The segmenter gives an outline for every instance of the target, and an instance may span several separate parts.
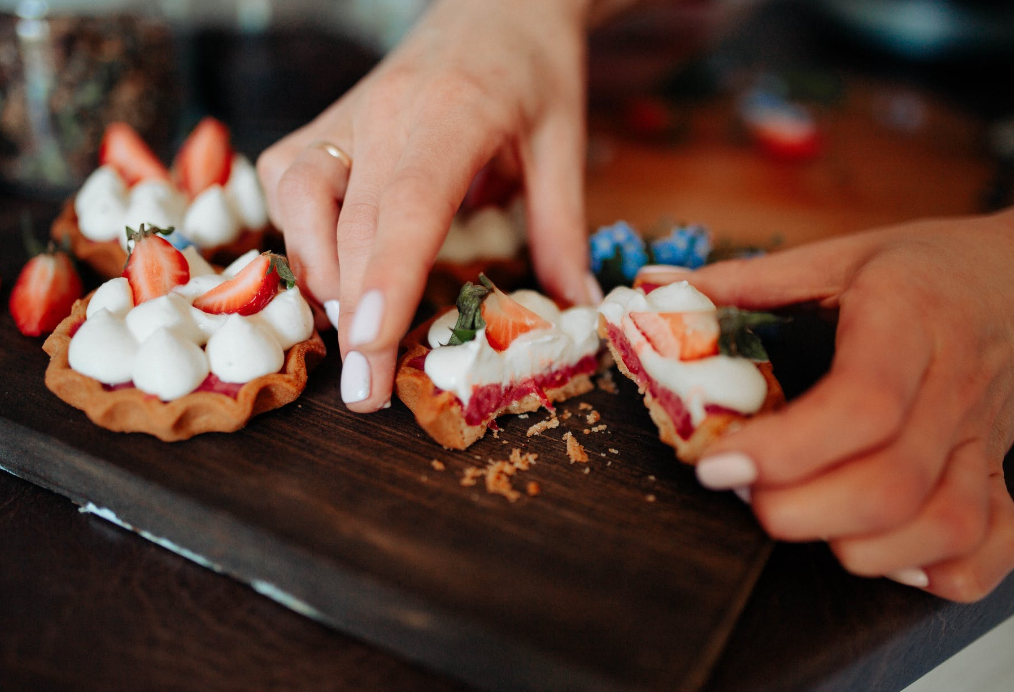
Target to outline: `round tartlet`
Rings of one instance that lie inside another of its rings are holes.
[[[233,432],[244,427],[253,416],[285,405],[297,399],[305,388],[309,372],[326,356],[326,347],[316,330],[310,338],[291,347],[285,354],[284,364],[279,372],[261,376],[241,385],[236,395],[200,390],[171,401],[163,401],[134,387],[111,388],[72,369],[67,361],[71,337],[85,320],[90,295],[75,303],[72,312],[45,341],[43,348],[51,359],[45,375],[45,385],[63,401],[83,411],[93,423],[115,432],[145,432],[167,442],[185,440],[205,432]]]

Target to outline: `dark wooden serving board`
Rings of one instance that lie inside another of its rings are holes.
[[[499,440],[489,435],[466,452],[448,452],[427,439],[401,404],[371,416],[351,415],[340,402],[334,335],[327,339],[331,356],[314,374],[300,402],[262,416],[236,434],[208,434],[183,443],[167,444],[145,435],[112,433],[98,428],[45,389],[42,376],[47,362],[40,340],[20,337],[5,310],[0,322],[0,467],[45,487],[204,564],[231,575],[308,616],[488,689],[698,690],[704,682],[772,547],[745,506],[730,494],[705,492],[660,442],[635,389],[618,376],[619,394],[597,391],[582,399],[599,411],[608,431],[590,434],[576,401],[560,407],[575,413],[558,428],[529,439],[525,433],[544,413],[505,419]],[[541,493],[514,502],[459,483],[467,467],[483,467],[487,458],[505,459],[513,446],[539,454],[538,463],[513,481],[519,491],[535,480]],[[561,437],[569,429],[588,448],[589,464],[570,464]],[[20,264],[3,259],[3,278],[12,277]],[[435,458],[447,467],[439,472],[430,464]],[[1,294],[6,305],[10,280]]]

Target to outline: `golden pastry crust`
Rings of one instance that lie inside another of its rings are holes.
[[[63,321],[44,343],[43,348],[51,358],[45,377],[45,385],[63,401],[85,412],[90,420],[101,427],[117,432],[141,432],[150,434],[165,442],[180,441],[205,432],[232,432],[244,427],[253,416],[286,405],[299,397],[305,387],[309,372],[325,357],[326,349],[319,334],[315,330],[311,338],[295,345],[286,352],[283,366],[280,372],[259,377],[243,385],[235,398],[225,394],[203,391],[194,392],[173,401],[164,402],[135,388],[108,390],[101,383],[70,368],[68,361],[68,349],[73,332],[85,319],[90,295],[75,303],[72,314]]]
[[[74,206],[74,201],[72,197],[64,206],[60,214],[53,223],[51,229],[51,237],[58,243],[68,237],[73,255],[92,268],[96,273],[105,278],[113,278],[121,275],[127,260],[127,254],[117,241],[97,242],[89,239],[81,233]],[[201,250],[202,254],[209,262],[223,266],[252,249],[260,249],[269,229],[265,228],[260,230],[246,230],[232,243]]]
[[[651,393],[641,385],[629,370],[621,357],[618,349],[608,337],[607,323],[604,317],[600,315],[598,333],[605,340],[620,372],[638,385],[649,413],[658,430],[661,441],[675,449],[677,457],[685,463],[693,465],[700,459],[707,447],[724,435],[734,430],[747,419],[772,411],[782,406],[785,402],[783,390],[774,375],[770,362],[761,362],[755,363],[767,382],[767,395],[759,411],[749,416],[733,413],[708,413],[704,419],[694,430],[690,437],[685,439],[679,435],[672,420],[661,404],[655,400]]]
[[[542,399],[532,393],[491,413],[479,425],[467,425],[461,403],[453,392],[439,390],[424,371],[413,365],[412,361],[425,356],[431,349],[425,344],[429,328],[434,320],[430,320],[408,334],[403,342],[406,351],[399,361],[396,373],[395,388],[398,396],[414,414],[418,423],[433,439],[446,448],[463,450],[484,436],[490,422],[503,414],[517,414],[536,411],[543,406]],[[547,398],[551,402],[562,401],[592,390],[594,386],[590,374],[577,374],[562,386],[544,390]]]

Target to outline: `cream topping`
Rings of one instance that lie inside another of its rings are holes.
[[[254,167],[246,157],[237,154],[233,160],[230,177],[225,186],[211,186],[188,205],[185,196],[169,182],[160,180],[141,181],[129,189],[118,173],[111,166],[100,166],[89,176],[76,196],[74,204],[80,230],[85,237],[96,242],[117,241],[126,249],[125,227],[137,228],[141,223],[151,224],[164,228],[172,226],[201,248],[207,248],[229,243],[236,239],[244,229],[261,230],[268,224],[266,204]]]
[[[428,342],[433,350],[426,357],[424,370],[438,388],[453,392],[465,406],[469,402],[474,388],[489,384],[507,384],[553,370],[574,365],[587,356],[595,354],[599,348],[599,339],[596,333],[597,313],[593,308],[579,307],[561,311],[547,298],[532,291],[517,291],[510,296],[551,323],[549,328],[533,330],[519,336],[501,353],[489,346],[484,329],[480,329],[473,340],[457,346],[446,346],[459,313],[455,308],[434,321],[428,333]]]
[[[656,289],[647,295],[642,290],[623,287],[616,288],[608,294],[598,310],[609,323],[619,327],[637,355],[647,375],[662,386],[678,395],[687,407],[695,427],[706,417],[706,405],[717,405],[746,414],[754,413],[760,409],[767,395],[767,382],[750,359],[720,355],[689,361],[674,360],[659,355],[629,317],[630,312],[703,312],[715,310],[714,304],[685,280]]]
[[[250,316],[208,314],[192,305],[195,298],[227,279],[223,274],[200,274],[168,294],[133,307],[130,285],[123,277],[108,280],[94,293],[87,309],[87,318],[72,338],[69,350],[70,366],[75,370],[110,385],[132,382],[137,388],[168,401],[195,390],[211,371],[224,382],[244,383],[262,375],[278,372],[284,363],[284,351],[313,335],[313,315],[308,304],[297,287],[280,291],[262,311]]]

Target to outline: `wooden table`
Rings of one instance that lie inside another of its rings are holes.
[[[454,668],[452,651],[440,658],[443,674],[408,660],[399,652],[419,650],[392,642],[385,648],[368,644],[294,613],[236,580],[200,566],[91,514],[82,514],[67,499],[0,472],[0,690],[250,690],[473,689],[461,677],[483,684],[481,672]],[[765,160],[741,140],[729,135],[734,109],[729,99],[703,104],[689,113],[690,138],[674,149],[618,137],[614,121],[598,119],[593,139],[597,151],[588,178],[589,218],[593,225],[625,218],[647,228],[661,216],[709,223],[720,237],[736,243],[765,243],[778,234],[785,245],[920,216],[974,212],[991,170],[980,154],[981,124],[919,92],[927,124],[904,137],[873,121],[874,106],[899,88],[882,81],[859,81],[847,105],[826,115],[830,154],[814,162],[794,164]],[[713,638],[720,648],[708,650],[681,685],[702,692],[862,690],[896,692],[1014,612],[1014,576],[979,604],[955,605],[885,580],[863,580],[844,573],[823,545],[775,545],[757,580],[750,575],[745,604],[730,604],[731,621]],[[72,433],[81,421],[53,399],[53,412],[67,420],[39,423],[32,438],[0,439],[0,466],[34,469],[38,479],[59,486],[45,475],[49,439],[95,444]],[[49,221],[57,207],[8,198],[0,201],[1,300],[7,302],[12,279],[25,258],[14,247],[20,210],[27,207],[41,226]],[[30,407],[45,401],[40,372],[6,373],[3,401],[15,402],[22,386]],[[748,540],[750,529],[744,508],[727,505],[720,509]],[[337,417],[343,414],[332,382],[315,393]],[[632,646],[663,652],[675,639],[655,632],[650,641],[633,641]],[[9,321],[3,314],[0,326],[7,348],[24,348]],[[690,475],[677,470],[659,472],[662,482],[681,484]],[[616,426],[632,430],[639,424],[633,411]],[[690,488],[689,503],[714,502]],[[1014,458],[1006,461],[1008,480],[1014,475]],[[10,408],[0,425],[18,417]],[[635,466],[646,482],[648,466]]]

